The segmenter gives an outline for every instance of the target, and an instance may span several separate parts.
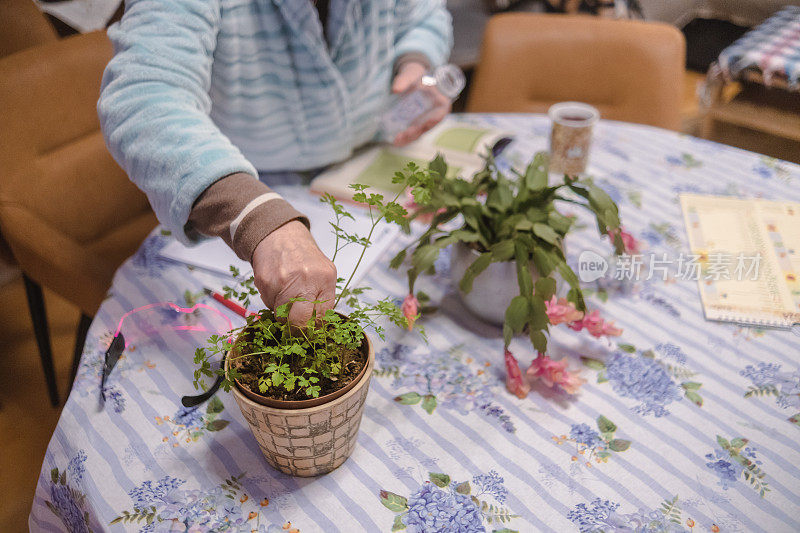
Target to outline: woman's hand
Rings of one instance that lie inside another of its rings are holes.
[[[392,93],[399,94],[418,88],[430,93],[435,103],[433,109],[419,117],[405,130],[401,132],[394,138],[393,145],[402,146],[415,140],[439,123],[451,111],[452,105],[450,100],[435,87],[422,85],[421,80],[427,71],[427,67],[421,63],[414,61],[409,61],[401,66],[392,83]]]
[[[335,265],[324,255],[315,242],[309,231],[301,221],[293,220],[273,231],[257,245],[253,253],[252,262],[256,286],[265,305],[272,310],[294,298],[301,298],[308,301],[297,301],[292,305],[289,315],[289,322],[298,325],[305,325],[315,309],[318,317],[333,307],[336,287],[337,274]],[[315,305],[315,299],[323,302]]]

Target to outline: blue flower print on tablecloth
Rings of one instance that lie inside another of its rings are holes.
[[[750,440],[741,437],[737,437],[729,440],[717,434],[717,445],[712,452],[705,455],[707,460],[706,467],[712,470],[719,478],[718,484],[725,490],[742,480],[747,483],[763,497],[770,489],[766,480],[766,474],[761,468],[762,461],[758,460],[756,448],[748,445]]]
[[[149,480],[128,492],[133,504],[132,509],[122,511],[109,525],[120,524],[139,526],[140,533],[185,531],[189,533],[221,532],[225,531],[238,532],[242,531],[264,533],[300,533],[289,522],[279,525],[269,523],[264,515],[270,499],[264,498],[260,500],[251,497],[240,483],[243,475],[227,478],[223,483],[210,489],[186,489],[184,480],[168,476],[156,481]]]
[[[631,183],[630,177],[623,172],[611,172],[612,181],[604,178],[597,180],[597,185],[604,189],[616,204],[623,206],[628,203],[640,209],[642,206],[642,195],[641,191],[621,184],[623,182]]]
[[[552,436],[553,441],[558,445],[564,445],[568,443],[574,451],[571,457],[572,463],[583,464],[588,468],[592,468],[593,464],[606,463],[613,454],[626,451],[631,446],[631,441],[614,437],[618,427],[606,417],[601,415],[597,418],[595,427],[583,423],[571,425],[568,435]]]
[[[755,175],[763,179],[777,179],[786,183],[790,183],[793,177],[790,171],[782,161],[768,156],[760,156],[758,161],[752,168]]]
[[[611,531],[617,532],[656,533],[686,532],[695,531],[696,522],[685,514],[681,508],[678,496],[671,498],[665,499],[657,509],[643,509],[638,512],[625,514],[619,512],[621,504],[600,498],[595,498],[589,503],[579,503],[566,515],[578,528],[580,532]],[[711,531],[721,531],[713,524],[708,527]]]
[[[86,496],[79,488],[85,471],[86,453],[81,449],[76,455],[71,458],[65,469],[61,471],[55,466],[50,472],[49,498],[45,503],[50,511],[59,518],[69,533],[83,533],[92,531],[89,521],[89,516],[85,503]]]
[[[472,483],[468,481],[459,482],[451,480],[449,475],[443,473],[429,472],[429,479],[423,482],[411,495],[407,497],[385,490],[379,492],[380,501],[386,508],[395,513],[391,531],[406,530],[410,533],[474,533],[487,531],[487,525],[494,528],[493,531],[516,532],[503,526],[518,517],[503,505],[508,495],[503,478],[494,470],[473,476]]]
[[[668,164],[675,167],[690,169],[696,168],[702,166],[703,162],[697,159],[691,154],[687,152],[684,152],[678,155],[668,155],[665,159]]]
[[[596,359],[582,358],[584,365],[598,371],[597,383],[610,383],[614,392],[623,397],[635,400],[640,403],[631,409],[644,416],[652,414],[656,417],[669,415],[668,405],[685,397],[697,406],[702,406],[703,400],[699,392],[703,384],[694,380],[696,373],[686,367],[686,356],[680,348],[670,343],[659,344],[652,350],[638,351],[633,345],[621,343],[618,351],[614,352],[605,362]]]
[[[793,372],[781,371],[781,364],[760,362],[756,366],[748,365],[739,373],[750,380],[752,384],[744,394],[744,398],[758,398],[775,397],[778,405],[783,409],[791,409],[797,412],[787,419],[800,428],[800,369]]]
[[[429,414],[433,414],[437,408],[452,409],[463,415],[475,412],[482,414],[497,422],[505,430],[512,433],[517,430],[512,421],[502,408],[494,402],[494,390],[496,383],[490,382],[483,368],[472,369],[473,359],[469,357],[463,358],[458,348],[447,351],[427,351],[416,353],[408,346],[400,344],[391,344],[379,351],[376,357],[376,366],[375,377],[393,377],[392,387],[401,393],[394,400],[403,405],[414,406],[418,405]]]
[[[99,398],[104,355],[113,338],[113,332],[108,331],[101,335],[91,343],[96,348],[84,353],[72,390],[82,398],[90,397]],[[133,373],[149,371],[157,366],[148,359],[142,359],[134,355],[137,349],[135,345],[128,345],[106,381],[106,410],[114,412],[118,414],[124,412],[126,405],[126,397],[119,386],[119,381]],[[91,345],[87,341],[87,346]]]
[[[210,432],[220,431],[228,426],[229,421],[218,417],[224,411],[224,403],[215,395],[206,406],[185,407],[181,406],[175,414],[155,417],[155,423],[165,429],[167,434],[162,438],[163,442],[175,447],[196,442],[203,436]]]
[[[140,274],[144,274],[153,277],[158,277],[164,270],[176,264],[160,255],[161,250],[169,243],[171,233],[166,230],[157,230],[147,237],[135,254],[131,257],[130,264],[138,270]]]

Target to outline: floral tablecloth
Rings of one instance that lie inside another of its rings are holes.
[[[429,340],[427,345],[414,333],[393,331],[376,346],[376,366],[355,453],[338,471],[316,479],[291,478],[269,468],[232,398],[223,392],[195,411],[180,407],[180,395],[192,392],[193,351],[202,336],[170,332],[129,346],[111,376],[105,409],[98,402],[102,357],[122,313],[157,300],[184,305],[206,300],[198,273],[157,255],[169,238],[156,230],[120,271],[90,330],[79,374],[47,451],[29,521],[32,531],[395,531],[798,531],[800,522],[800,337],[789,331],[750,328],[704,320],[696,280],[601,280],[586,285],[590,303],[624,330],[621,336],[609,342],[554,327],[550,355],[567,357],[588,381],[574,398],[538,388],[522,401],[506,392],[501,332],[482,324],[465,312],[450,284],[446,255],[437,263],[437,273],[417,283],[441,309],[423,319]],[[689,192],[800,201],[800,166],[650,127],[604,121],[597,126],[589,171],[620,205],[624,225],[649,251],[674,257],[688,249],[677,194]],[[513,130],[516,136],[500,163],[522,166],[535,151],[547,148],[549,124],[545,117],[526,115],[465,115],[465,119]],[[364,278],[377,295],[405,296],[405,275],[378,264]],[[608,240],[599,240],[590,221],[582,218],[583,228],[566,242],[571,263],[584,248],[610,255]],[[535,355],[523,338],[510,346],[522,365]],[[192,320],[191,316],[165,313],[163,321]],[[405,242],[399,242],[385,254],[387,261]]]

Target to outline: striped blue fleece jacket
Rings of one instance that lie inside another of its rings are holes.
[[[159,220],[185,242],[184,229],[194,202],[212,183],[235,172],[257,176],[259,171],[312,169],[346,158],[354,148],[374,138],[389,92],[393,65],[398,56],[422,52],[433,66],[446,62],[451,43],[450,18],[441,0],[330,0],[326,40],[317,14],[310,0],[127,0],[124,18],[107,31],[116,51],[104,74],[98,109],[102,128],[109,150],[133,181],[147,194]]]

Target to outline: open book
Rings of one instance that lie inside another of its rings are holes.
[[[692,252],[699,260],[703,274],[698,278],[701,296],[706,318],[758,326],[789,327],[800,322],[800,203],[682,194],[680,198]]]
[[[448,164],[448,172],[450,176],[470,177],[484,166],[483,156],[487,153],[497,154],[511,142],[510,136],[499,130],[446,119],[417,140],[403,147],[396,147],[384,144],[366,146],[346,161],[333,166],[318,175],[311,183],[311,191],[319,194],[328,193],[343,201],[351,200],[353,192],[348,186],[355,183],[364,184],[389,197],[401,192],[399,186],[392,183],[392,176],[412,161],[423,169],[440,152]]]

